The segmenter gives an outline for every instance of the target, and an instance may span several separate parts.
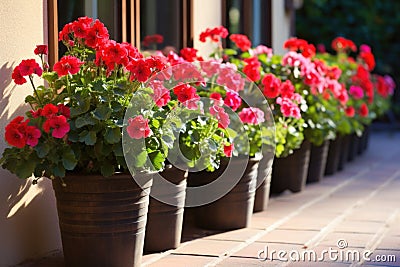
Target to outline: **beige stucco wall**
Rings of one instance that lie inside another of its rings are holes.
[[[207,28],[211,28],[222,25],[222,20],[221,1],[211,0],[192,0],[193,6],[193,23],[194,41],[193,39],[194,48],[198,49],[201,55],[206,56],[213,52],[215,48],[211,42],[203,43],[199,42],[199,34]]]
[[[22,180],[0,168],[0,266],[10,266],[28,259],[44,255],[50,251],[61,247],[54,196],[49,180],[44,180],[34,187],[30,181]],[[1,25],[0,54],[0,154],[6,146],[4,139],[4,128],[11,118],[24,113],[28,108],[24,103],[25,94],[32,93],[30,85],[16,86],[11,79],[12,70],[22,59],[35,58],[33,51],[36,44],[46,43],[47,25],[46,0],[13,0],[11,1],[1,1],[0,10]]]
[[[283,48],[283,44],[290,36],[290,18],[285,10],[285,1],[281,0],[272,0],[272,47],[275,54],[284,54],[285,50]]]

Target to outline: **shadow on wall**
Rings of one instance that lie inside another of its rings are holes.
[[[31,179],[19,179],[15,176],[7,171],[0,168],[0,234],[3,240],[8,240],[6,244],[0,245],[0,251],[7,247],[13,255],[7,255],[9,258],[18,258],[18,255],[24,254],[24,251],[32,251],[36,244],[43,242],[47,242],[43,238],[43,228],[47,227],[42,223],[47,223],[45,206],[41,207],[39,202],[35,203],[34,199],[38,196],[43,194],[44,189],[49,187],[49,181],[43,181],[46,179],[41,179],[37,185],[33,185]],[[5,63],[0,68],[0,153],[8,146],[4,138],[5,134],[5,127],[9,121],[19,115],[23,116],[29,107],[21,103],[18,107],[12,106],[14,102],[23,103],[23,99],[17,99],[14,93],[24,98],[24,93],[16,90],[27,90],[28,86],[19,88],[12,80],[11,75],[15,64],[11,63]],[[28,206],[33,206],[26,209],[24,209]],[[17,247],[19,251],[14,251]],[[2,254],[0,257],[7,256]],[[0,265],[2,264],[0,259]],[[4,250],[3,252],[8,253]]]

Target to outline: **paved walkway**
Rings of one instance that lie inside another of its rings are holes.
[[[305,191],[296,194],[285,193],[270,200],[266,211],[254,214],[249,228],[221,233],[197,229],[189,224],[184,229],[183,243],[178,249],[154,254],[144,255],[143,266],[159,267],[172,266],[176,267],[184,266],[307,266],[400,266],[400,133],[379,133],[373,132],[367,152],[346,165],[343,171],[327,177],[320,183],[308,185]],[[54,267],[61,262],[59,252],[56,255],[36,263],[23,266],[41,266]],[[312,260],[298,261],[290,261],[303,256]],[[370,261],[363,259],[364,254]],[[323,257],[324,261],[317,261]]]

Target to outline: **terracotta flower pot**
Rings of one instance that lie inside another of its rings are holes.
[[[154,178],[154,182],[152,188],[152,195],[150,199],[144,246],[144,252],[158,252],[176,248],[180,245],[182,232],[185,198],[187,172],[172,166],[168,166],[165,170],[159,173],[165,180],[177,186],[170,188],[167,185],[159,183],[157,177]],[[165,200],[167,203],[161,200]]]
[[[305,140],[299,149],[295,150],[293,154],[283,158],[276,158],[273,165],[272,172],[271,189],[271,193],[277,194],[281,193],[287,189],[293,192],[299,192],[303,190],[305,186],[307,177],[309,161],[310,157],[310,141]]]
[[[61,179],[53,179],[53,188],[55,192],[62,241],[65,266],[69,267],[84,266],[94,266],[127,267],[140,266],[142,256],[149,199],[150,187],[152,183],[153,174],[144,174],[140,177],[144,185],[143,189],[138,186],[130,174],[118,174],[108,178],[98,175],[90,175],[68,174],[63,180],[67,186],[62,185]]]

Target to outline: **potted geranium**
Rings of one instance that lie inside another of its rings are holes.
[[[108,31],[100,21],[84,17],[66,25],[60,33],[59,38],[67,48],[66,54],[52,67],[45,62],[47,47],[43,45],[37,47],[34,52],[40,57],[41,65],[34,59],[23,60],[13,71],[12,77],[16,84],[31,83],[34,92],[24,100],[31,108],[24,117],[19,115],[6,126],[5,138],[11,147],[5,149],[0,162],[1,166],[21,178],[35,177],[34,182],[43,176],[52,179],[56,197],[65,262],[67,266],[139,266],[141,261],[148,202],[153,173],[163,169],[168,151],[170,132],[161,131],[166,115],[156,109],[158,98],[151,89],[145,89],[143,83],[153,74],[166,67],[162,58],[155,56],[144,58],[138,50],[127,43],[118,43],[109,39]],[[125,116],[126,109],[135,105],[131,100],[133,95],[148,99],[153,104],[142,109],[140,114]],[[122,142],[123,137],[127,140],[141,142],[144,146],[136,147]],[[45,80],[39,83],[38,78]]]

